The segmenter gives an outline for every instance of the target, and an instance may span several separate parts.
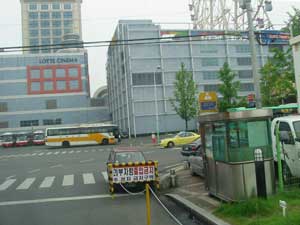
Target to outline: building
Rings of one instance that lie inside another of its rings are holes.
[[[92,107],[93,106],[108,106],[108,93],[107,86],[102,86],[98,88],[93,95],[92,99],[91,100]]]
[[[180,119],[173,109],[169,99],[173,97],[175,76],[182,62],[188,70],[191,71],[199,92],[210,91],[217,91],[220,83],[218,79],[218,72],[226,60],[232,69],[238,74],[237,78],[241,83],[239,96],[245,96],[254,92],[251,62],[251,56],[247,32],[204,31],[200,30],[166,30],[148,20],[125,20],[119,22],[117,26],[107,53],[107,65],[106,63],[109,106],[113,122],[119,125],[124,131],[133,135],[156,132],[156,103],[157,101],[160,132],[176,131],[185,129],[184,121]],[[270,55],[270,47],[283,48],[288,45],[289,35],[277,31],[261,31],[256,33],[257,39],[258,65],[263,66]],[[196,128],[196,121],[190,121],[189,126],[192,130]],[[145,39],[149,38],[153,40],[125,41],[120,40]],[[115,41],[121,41],[118,45]]]
[[[51,44],[57,45],[61,44],[63,36],[67,34],[74,34],[78,35],[80,40],[82,39],[81,16],[81,6],[82,0],[20,0],[21,4],[22,16],[22,34],[23,46],[53,45]],[[43,48],[33,48],[23,53],[45,53],[54,52],[58,49],[52,49],[45,47]]]
[[[91,107],[87,53],[83,52],[71,53],[30,54],[16,55],[6,55],[0,56],[0,132],[38,129],[42,129],[51,126],[63,126],[84,123],[102,122],[111,120],[107,107]]]

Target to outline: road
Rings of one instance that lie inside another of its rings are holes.
[[[73,225],[94,224],[146,224],[145,196],[143,194],[134,196],[122,193],[118,193],[112,198],[108,191],[106,168],[106,162],[109,152],[113,146],[96,146],[50,149],[44,146],[31,146],[33,147],[13,148],[6,149],[0,148],[0,225],[8,225],[22,224],[26,225],[55,224]],[[149,146],[151,147],[140,148],[148,159],[159,160],[159,170],[164,171],[173,165],[180,163],[184,158],[180,157],[179,149],[161,149]],[[152,212],[153,224],[175,224],[154,199],[151,204]]]

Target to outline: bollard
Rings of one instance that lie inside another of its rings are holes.
[[[256,181],[257,195],[258,197],[266,199],[267,198],[267,194],[265,176],[265,168],[264,163],[263,154],[261,149],[255,149],[254,151],[255,167]]]
[[[175,169],[171,169],[170,171],[171,183],[171,187],[176,187],[176,173]]]
[[[287,216],[286,215],[286,213],[287,203],[285,201],[279,200],[279,204],[282,209],[283,217]]]

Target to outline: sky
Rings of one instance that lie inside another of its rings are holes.
[[[119,19],[150,19],[155,23],[160,23],[163,28],[180,28],[184,25],[167,25],[167,23],[190,23],[190,12],[188,6],[190,0],[108,0],[83,0],[82,7],[82,29],[84,41],[106,41],[111,39]],[[3,2],[0,11],[0,47],[15,46],[22,46],[21,17],[20,4],[19,0],[0,0],[5,3],[5,8]],[[106,76],[105,65],[106,61],[107,47],[99,48],[88,48],[89,60],[89,67],[91,95],[101,86],[106,85]],[[283,25],[288,18],[286,12],[292,11],[292,6],[300,9],[300,0],[272,0],[274,10],[269,13],[272,23],[278,26]]]

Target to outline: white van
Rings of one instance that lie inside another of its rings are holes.
[[[277,160],[276,141],[276,136],[275,127],[276,123],[279,123],[279,131],[284,144],[281,147],[281,159],[284,164],[285,162],[287,167],[286,173],[291,173],[289,174],[296,177],[300,177],[300,115],[289,115],[291,116],[279,117],[274,119],[271,124],[272,145],[274,160],[276,164]]]

